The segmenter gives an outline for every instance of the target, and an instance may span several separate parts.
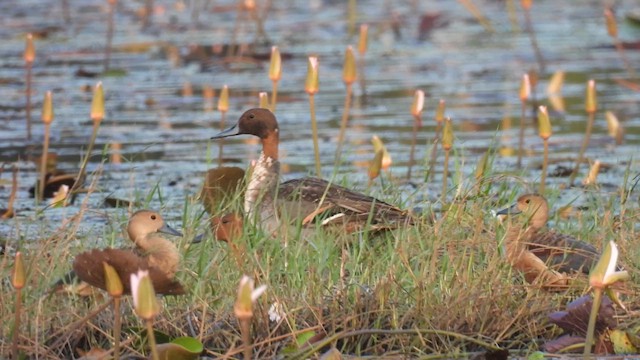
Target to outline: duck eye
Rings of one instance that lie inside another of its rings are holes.
[[[157,216],[156,215],[152,215],[150,216],[151,220],[156,220],[157,218]]]
[[[531,200],[529,199],[528,199],[524,201],[526,202],[524,203],[529,204]]]
[[[252,119],[256,118],[254,117],[256,116],[252,113],[253,114],[249,114],[249,118]]]

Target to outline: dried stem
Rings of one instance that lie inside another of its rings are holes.
[[[31,98],[32,76],[32,68],[33,62],[27,61],[25,65],[26,75],[25,73],[26,81],[26,105],[25,112],[26,110],[27,133],[27,140],[30,141],[32,137],[31,132]]]
[[[19,340],[21,319],[22,305],[22,289],[15,289],[15,308],[14,313],[15,317],[12,344],[12,359],[19,359],[18,352],[19,351],[18,346]]]
[[[312,132],[314,151],[315,158],[315,162],[316,176],[321,176],[321,170],[319,152],[318,133],[315,110],[314,95],[310,93],[309,97],[309,101],[311,118]]]

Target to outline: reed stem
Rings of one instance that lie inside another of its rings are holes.
[[[593,302],[590,315],[589,320],[584,348],[583,356],[587,357],[590,356],[592,348],[594,344],[595,327],[597,318],[602,300],[602,289],[594,286]]]
[[[114,344],[114,351],[113,356],[114,360],[119,360],[120,348],[121,326],[121,318],[120,309],[121,297],[113,297],[114,305],[114,326],[113,330]]]
[[[277,102],[278,82],[278,80],[273,80],[272,93],[271,107],[271,111],[275,113],[276,109]]]
[[[219,145],[218,160],[218,165],[221,166],[223,165],[223,155],[224,139],[219,139],[218,141]],[[226,123],[226,112],[222,111],[221,112],[220,129],[221,131],[225,129]]]
[[[32,76],[32,68],[33,62],[27,61],[25,65],[26,75],[25,73],[26,81],[26,105],[25,112],[26,110],[27,133],[27,141],[31,141],[32,136],[31,131],[31,98]]]
[[[542,169],[541,178],[539,186],[539,194],[544,194],[546,183],[547,172],[548,164],[548,139],[543,139],[544,150],[543,157],[543,162]]]
[[[47,163],[48,153],[50,138],[50,124],[45,123],[45,130],[43,144],[43,152],[41,158],[41,163],[39,183],[37,199],[37,202],[40,202],[44,200],[44,192],[46,184]]]
[[[595,112],[589,112],[588,115],[587,128],[586,126],[585,134],[580,150],[573,172],[571,174],[569,182],[572,187],[574,184],[576,176],[577,177],[580,166],[584,160],[584,154],[589,144],[594,120],[595,116]]]
[[[407,180],[411,179],[412,172],[412,168],[415,162],[415,150],[417,139],[417,134],[419,126],[421,122],[421,115],[419,114],[414,116],[414,120],[413,124],[411,145],[409,161],[407,175]]]
[[[109,70],[112,47],[112,44],[114,28],[114,17],[117,0],[109,0],[108,2],[109,4],[108,25],[107,29],[105,51],[104,68],[104,72],[107,72]]]
[[[442,204],[444,204],[446,196],[447,188],[448,172],[449,162],[450,150],[445,149],[445,158],[443,166],[443,173],[441,200]]]
[[[440,134],[442,130],[442,122],[437,120],[436,125],[435,134],[433,142],[431,153],[431,157],[429,165],[429,169],[425,181],[430,181],[432,178],[434,173],[435,161],[436,163],[438,145],[440,140]]]
[[[15,306],[14,313],[15,317],[12,344],[12,359],[19,359],[19,351],[18,347],[20,331],[21,320],[22,304],[22,290],[22,288],[15,289]]]
[[[320,158],[319,154],[318,133],[316,118],[315,109],[314,95],[310,93],[309,97],[310,111],[311,117],[312,133],[314,150],[315,160],[315,164],[316,176],[320,177],[321,173]]]
[[[250,324],[251,322],[249,318],[245,319],[241,319],[240,322],[242,336],[244,349],[243,350],[243,355],[245,360],[251,360],[252,356],[252,345],[250,331]]]
[[[64,206],[67,206],[69,202],[73,203],[77,195],[77,191],[80,186],[84,183],[86,176],[86,168],[97,137],[97,134],[101,121],[94,121],[93,126],[92,135],[88,146],[87,151],[82,163],[75,182],[69,191],[66,198],[65,197]]]
[[[153,321],[154,320],[150,319],[145,321],[147,329],[148,342],[149,344],[153,360],[160,360],[159,355],[157,349],[156,341],[154,332],[153,327]]]
[[[520,121],[519,138],[518,149],[517,168],[522,168],[522,160],[524,148],[524,132],[525,128],[526,106],[526,100],[521,100],[521,114]]]
[[[339,166],[341,157],[341,151],[343,144],[349,117],[351,104],[352,90],[352,84],[347,82],[346,87],[346,92],[344,104],[344,108],[341,121],[340,129],[334,163],[334,167],[336,168]]]

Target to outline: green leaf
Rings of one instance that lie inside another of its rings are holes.
[[[157,344],[157,349],[159,354],[159,358],[163,360],[189,360],[196,359],[203,352],[203,344],[197,339],[190,337],[181,337],[174,339],[171,343]]]

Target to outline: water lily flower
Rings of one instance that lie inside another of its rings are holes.
[[[617,263],[619,252],[614,241],[611,240],[605,247],[602,255],[593,270],[591,271],[589,281],[591,286],[595,288],[603,289],[619,281],[624,281],[630,278],[627,271],[617,271]]]
[[[138,270],[138,272],[132,274],[130,279],[131,289],[135,310],[139,317],[145,320],[152,320],[159,312],[159,305],[155,296],[155,292],[149,276],[149,272],[145,270]]]
[[[238,288],[238,294],[234,308],[235,315],[239,319],[250,319],[253,315],[253,303],[266,291],[267,287],[266,285],[262,285],[255,289],[253,279],[246,275],[243,275]]]

